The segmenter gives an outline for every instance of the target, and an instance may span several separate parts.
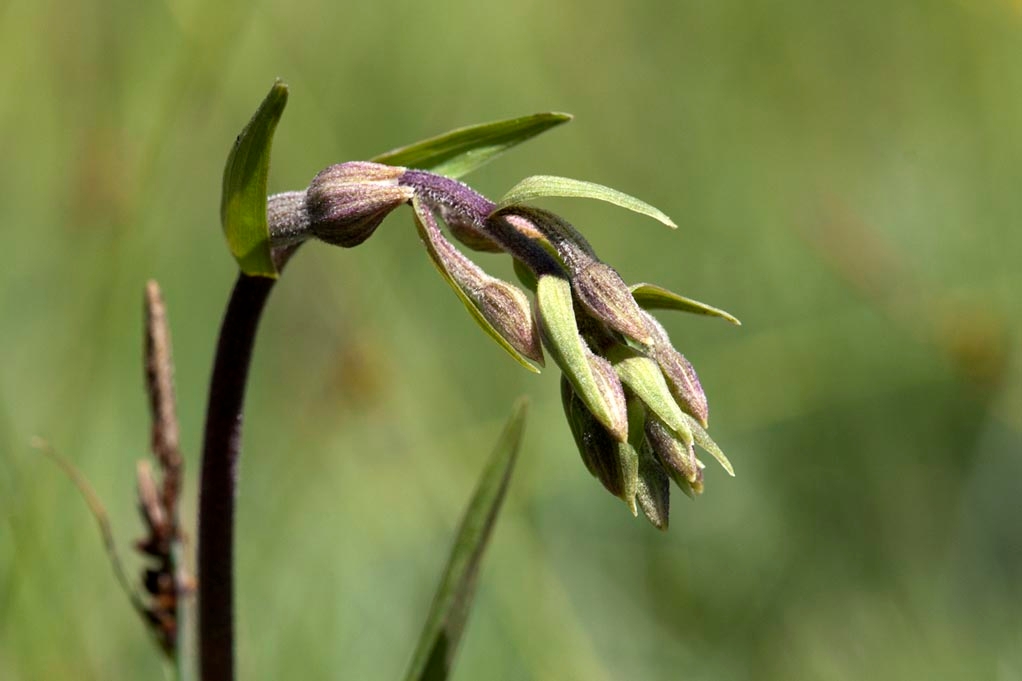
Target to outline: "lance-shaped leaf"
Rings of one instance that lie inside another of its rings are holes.
[[[466,623],[475,589],[480,563],[507,489],[520,445],[526,413],[526,401],[520,400],[515,406],[511,416],[481,477],[475,492],[464,515],[443,576],[437,591],[406,677],[407,681],[441,681],[448,677]]]
[[[645,309],[669,309],[722,318],[740,327],[741,323],[736,317],[725,311],[680,295],[655,285],[646,283],[642,283],[631,286],[632,295],[639,306]]]
[[[688,360],[674,348],[666,331],[653,316],[644,312],[647,327],[653,339],[652,355],[659,366],[671,391],[682,410],[694,417],[706,428],[708,421],[708,403],[702,387],[694,368]]]
[[[272,257],[266,213],[268,168],[273,134],[287,102],[288,88],[278,79],[250,121],[237,138],[229,154],[224,171],[221,204],[221,222],[229,247],[241,270],[247,275],[277,278],[277,272]]]
[[[540,339],[528,299],[524,292],[511,284],[490,276],[466,257],[443,236],[430,209],[416,198],[413,202],[417,228],[432,261],[440,273],[455,292],[478,324],[503,348],[524,367],[536,373],[544,363]]]
[[[539,278],[536,294],[540,325],[544,343],[580,398],[589,410],[620,443],[627,439],[627,409],[621,382],[608,362],[592,353],[579,334],[574,314],[571,287],[567,280],[556,276],[544,275]]]
[[[371,160],[381,163],[425,170],[454,178],[461,177],[483,165],[513,147],[551,128],[571,120],[571,114],[552,112],[532,115],[461,128],[378,155]]]
[[[624,346],[615,346],[606,353],[622,383],[626,386],[686,444],[691,443],[694,439],[687,422],[695,422],[683,412],[676,402],[657,364],[652,360]]]
[[[538,175],[523,179],[503,196],[498,203],[498,210],[509,206],[523,204],[544,197],[565,197],[588,198],[604,201],[646,216],[651,217],[671,228],[677,228],[676,224],[660,210],[634,197],[614,189],[595,183],[557,176]]]
[[[562,374],[561,381],[562,405],[578,450],[588,471],[601,482],[608,491],[633,506],[636,483],[637,467],[632,465],[633,459],[596,419],[574,391],[568,379]]]

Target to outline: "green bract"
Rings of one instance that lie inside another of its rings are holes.
[[[224,171],[221,204],[221,222],[231,252],[243,273],[253,276],[277,277],[277,269],[273,261],[266,213],[267,197],[267,181],[273,133],[287,103],[288,91],[286,84],[277,80],[250,121],[241,132],[230,151]]]
[[[606,360],[593,354],[579,334],[573,309],[571,285],[566,279],[545,274],[538,280],[536,297],[544,343],[554,359],[569,380],[575,392],[594,416],[618,441],[623,442],[627,437],[627,413],[621,386]]]
[[[452,178],[463,176],[492,160],[509,149],[551,128],[571,120],[571,114],[551,112],[510,119],[456,129],[435,137],[431,138],[378,155],[371,160],[380,163],[426,170]]]
[[[556,176],[538,175],[529,177],[521,181],[505,194],[498,202],[498,209],[528,202],[540,197],[567,197],[588,198],[601,200],[653,218],[672,228],[678,227],[668,216],[658,209],[638,199],[620,191],[596,183]]]
[[[656,285],[645,283],[630,286],[633,297],[640,307],[647,309],[669,309],[722,318],[731,323],[740,326],[741,322],[728,312],[672,292]]]

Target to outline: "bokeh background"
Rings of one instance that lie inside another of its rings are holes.
[[[529,394],[532,406],[522,458],[486,561],[455,679],[1022,679],[1022,198],[1022,3],[1005,0],[862,2],[769,1],[419,3],[8,0],[0,5],[0,220],[5,254],[0,279],[0,679],[160,679],[161,659],[116,586],[91,517],[69,480],[29,443],[40,435],[89,478],[106,505],[130,570],[141,566],[128,547],[139,534],[133,469],[149,442],[141,366],[141,297],[148,277],[163,284],[173,329],[191,525],[204,397],[218,323],[235,272],[218,225],[219,180],[229,146],[277,75],[291,85],[291,100],[275,138],[270,190],[298,189],[330,162],[359,159],[454,127],[544,110],[571,111],[576,121],[517,149],[468,179],[494,197],[528,174],[560,174],[608,184],[650,201],[676,218],[678,232],[601,203],[550,200],[629,281],[653,281],[734,312],[745,326],[678,314],[661,315],[674,340],[697,367],[711,402],[712,432],[737,466],[733,481],[711,462],[704,496],[693,502],[676,492],[670,532],[658,532],[609,495],[584,470],[560,411],[557,370],[528,375],[478,330],[426,258],[407,211],[398,212],[363,246],[349,252],[313,244],[296,258],[271,300],[253,365],[239,511],[239,658],[244,679],[396,679],[404,672],[463,505],[515,397]],[[479,256],[486,269],[510,278],[506,258]]]

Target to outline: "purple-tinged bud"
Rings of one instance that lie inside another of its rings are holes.
[[[639,437],[642,441],[634,448],[638,455],[638,471],[635,498],[639,507],[650,522],[660,530],[668,530],[670,503],[670,481],[666,472],[654,455],[650,446],[639,428]]]
[[[653,339],[646,325],[646,315],[636,303],[628,287],[613,268],[599,261],[595,261],[571,275],[572,287],[578,301],[591,315],[627,337],[643,345],[650,345]]]
[[[696,480],[701,469],[695,454],[694,443],[687,443],[678,438],[670,428],[656,415],[650,413],[647,417],[644,428],[646,437],[655,454],[667,470],[680,476],[689,482]]]
[[[650,414],[645,423],[645,435],[651,450],[664,469],[675,481],[681,489],[687,493],[701,494],[703,489],[703,476],[702,467],[696,457],[693,444],[680,441],[668,427],[656,415]]]
[[[310,222],[310,231],[318,238],[328,243],[344,247],[353,247],[365,241],[392,210],[409,201],[414,194],[413,188],[399,184],[399,180],[405,172],[404,168],[368,162],[347,162],[330,166],[319,173],[312,181],[307,191],[306,206]]]
[[[618,442],[594,416],[575,392],[569,380],[562,374],[561,381],[561,394],[564,411],[577,448],[587,469],[593,476],[597,478],[610,493],[633,505],[636,486],[637,467],[634,457],[622,456],[624,447],[630,447],[625,443]]]
[[[647,313],[643,313],[649,330],[653,338],[653,357],[659,366],[671,392],[681,409],[697,420],[705,428],[708,424],[708,402],[698,377],[691,363],[673,347],[667,333],[657,320]]]
[[[432,261],[480,326],[520,363],[531,370],[538,371],[536,367],[545,365],[539,333],[528,298],[523,291],[509,283],[488,275],[447,240],[440,231],[430,208],[415,198],[413,204],[417,227]]]

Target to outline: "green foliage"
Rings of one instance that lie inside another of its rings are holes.
[[[652,284],[640,283],[630,287],[633,296],[639,306],[645,309],[662,309],[682,311],[721,318],[733,324],[741,326],[741,322],[728,312],[689,298]]]
[[[288,88],[282,81],[277,80],[249,122],[238,136],[229,154],[224,171],[221,204],[221,221],[230,250],[244,274],[277,278],[277,271],[272,258],[266,212],[267,183],[273,134],[287,102]]]
[[[537,135],[572,119],[569,113],[539,113],[533,115],[460,128],[434,137],[386,152],[371,159],[376,162],[424,170],[454,178],[464,176],[517,145]]]
[[[462,519],[454,544],[406,677],[406,681],[441,681],[448,677],[466,623],[473,598],[481,560],[506,493],[522,439],[528,402],[521,398],[514,406],[510,417],[479,480],[477,487]]]
[[[604,201],[655,219],[667,226],[676,229],[677,225],[664,213],[655,207],[625,193],[596,183],[557,176],[536,175],[523,179],[505,194],[498,203],[498,210],[513,205],[523,204],[544,197],[559,197],[588,198]]]

